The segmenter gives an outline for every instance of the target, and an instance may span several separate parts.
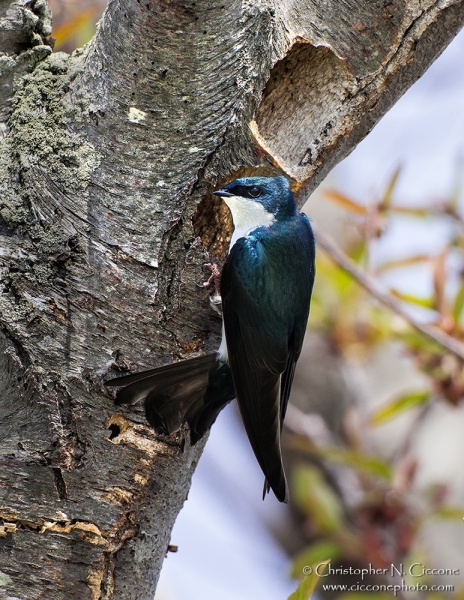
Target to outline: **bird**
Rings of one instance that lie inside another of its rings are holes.
[[[212,193],[224,200],[231,213],[234,227],[227,258],[220,274],[220,291],[222,302],[222,339],[217,352],[180,361],[172,364],[106,381],[107,386],[123,386],[116,394],[116,404],[131,403],[144,400],[147,421],[160,433],[170,434],[178,430],[185,421],[190,425],[191,444],[195,444],[209,429],[224,406],[236,397],[249,442],[265,477],[263,498],[271,489],[280,502],[288,502],[288,489],[281,456],[281,433],[297,361],[300,355],[308,319],[315,272],[315,241],[309,219],[298,211],[290,183],[285,176],[268,177],[254,176],[236,179]]]

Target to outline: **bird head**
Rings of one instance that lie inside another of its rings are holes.
[[[222,188],[213,192],[216,195],[222,197],[231,210],[235,225],[246,214],[251,212],[255,214],[262,213],[263,219],[262,225],[266,225],[276,221],[282,220],[294,214],[296,207],[295,201],[291,190],[289,181],[283,176],[276,177],[249,177],[237,179],[229,183]]]

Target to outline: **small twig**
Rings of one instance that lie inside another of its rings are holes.
[[[443,332],[425,323],[421,323],[405,311],[401,303],[397,300],[375,279],[361,270],[337,245],[329,235],[323,231],[312,220],[312,227],[315,234],[318,245],[345,271],[353,277],[369,292],[381,302],[403,318],[413,327],[418,331],[430,338],[462,360],[464,360],[464,345],[460,342]]]

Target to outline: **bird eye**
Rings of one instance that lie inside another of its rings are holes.
[[[261,193],[261,189],[255,186],[253,187],[251,187],[248,192],[249,194],[252,198],[256,198],[260,196],[262,192]]]

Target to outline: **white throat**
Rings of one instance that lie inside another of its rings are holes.
[[[267,211],[261,203],[238,196],[228,196],[223,198],[231,212],[234,224],[234,232],[230,243],[229,252],[237,240],[248,235],[252,231],[257,228],[263,226],[271,226],[275,221],[275,216]]]

